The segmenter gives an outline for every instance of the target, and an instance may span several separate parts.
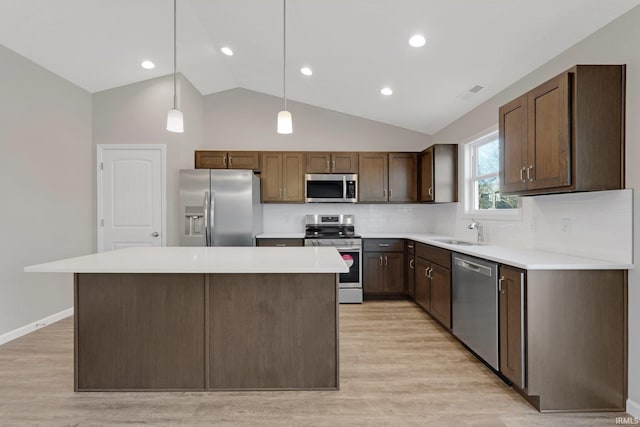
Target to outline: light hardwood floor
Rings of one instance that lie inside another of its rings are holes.
[[[74,393],[72,385],[73,373],[73,324],[71,319],[66,319],[0,347],[0,425],[214,425],[333,426],[337,425],[450,426],[569,426],[616,425],[615,418],[627,414],[613,413],[562,414],[540,414],[469,353],[435,322],[412,303],[405,301],[367,302],[362,305],[341,305],[340,312],[341,390],[321,392],[101,393]]]

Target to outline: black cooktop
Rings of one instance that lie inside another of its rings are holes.
[[[328,239],[351,238],[360,238],[361,236],[354,233],[354,226],[307,226],[305,230],[305,238],[324,238]]]

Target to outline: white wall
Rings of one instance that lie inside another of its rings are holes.
[[[458,143],[497,123],[497,114],[499,106],[576,64],[595,64],[618,63],[627,64],[626,141],[626,187],[632,189],[640,188],[640,169],[637,164],[640,157],[640,80],[640,50],[637,43],[640,38],[640,7],[637,7],[566,51],[444,129],[434,136],[434,141],[441,142]],[[629,395],[628,410],[640,418],[640,308],[638,304],[640,300],[640,272],[636,269],[629,272]],[[633,201],[633,222],[636,226],[633,231],[633,245],[637,248],[640,241],[640,202],[636,196]],[[594,205],[606,208],[607,195],[593,193]],[[561,203],[569,203],[571,196],[556,196]],[[616,228],[616,216],[609,219],[609,226]],[[515,223],[514,227],[523,227],[522,223]],[[538,209],[545,209],[544,205],[539,205]]]
[[[276,133],[276,115],[282,108],[282,98],[244,89],[237,88],[205,96],[204,139],[202,149],[221,149],[314,151],[420,151],[431,145],[431,137],[425,134],[353,116],[289,100],[287,106],[293,117],[294,133],[289,135],[280,135]]]
[[[90,253],[95,246],[94,219],[94,206],[90,203],[92,196],[91,94],[0,45],[0,156],[0,192],[2,199],[0,214],[0,338],[4,334],[69,308],[73,305],[71,275],[23,273],[24,266]]]
[[[194,150],[202,145],[203,137],[203,97],[188,81],[179,74],[178,91],[178,103],[184,114],[184,134],[173,133],[166,130],[166,112],[172,107],[173,97],[173,75],[169,75],[100,92],[93,94],[93,144],[165,144],[167,160],[167,246],[178,246],[178,233],[176,228],[179,185],[179,169],[190,169],[194,167]],[[92,204],[95,206],[95,193]]]

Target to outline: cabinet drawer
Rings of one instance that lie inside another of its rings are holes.
[[[291,238],[257,238],[256,241],[256,246],[267,247],[265,246],[276,247],[283,247],[300,246],[304,246],[304,242],[303,239]]]
[[[405,242],[406,249],[408,254],[415,254],[415,250],[416,242],[410,240],[406,240]]]
[[[426,259],[448,269],[451,269],[451,252],[448,250],[416,242],[415,244],[416,256]]]
[[[364,251],[373,252],[404,252],[404,239],[364,239]]]

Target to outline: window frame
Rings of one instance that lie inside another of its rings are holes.
[[[477,180],[494,176],[494,174],[487,174],[480,176],[476,176],[476,166],[475,159],[476,147],[499,138],[497,124],[485,130],[462,142],[463,160],[462,177],[464,197],[464,209],[463,218],[489,219],[492,220],[514,220],[522,218],[522,198],[519,198],[518,208],[512,209],[475,209],[475,184]],[[498,169],[497,175],[499,179],[500,172]]]

